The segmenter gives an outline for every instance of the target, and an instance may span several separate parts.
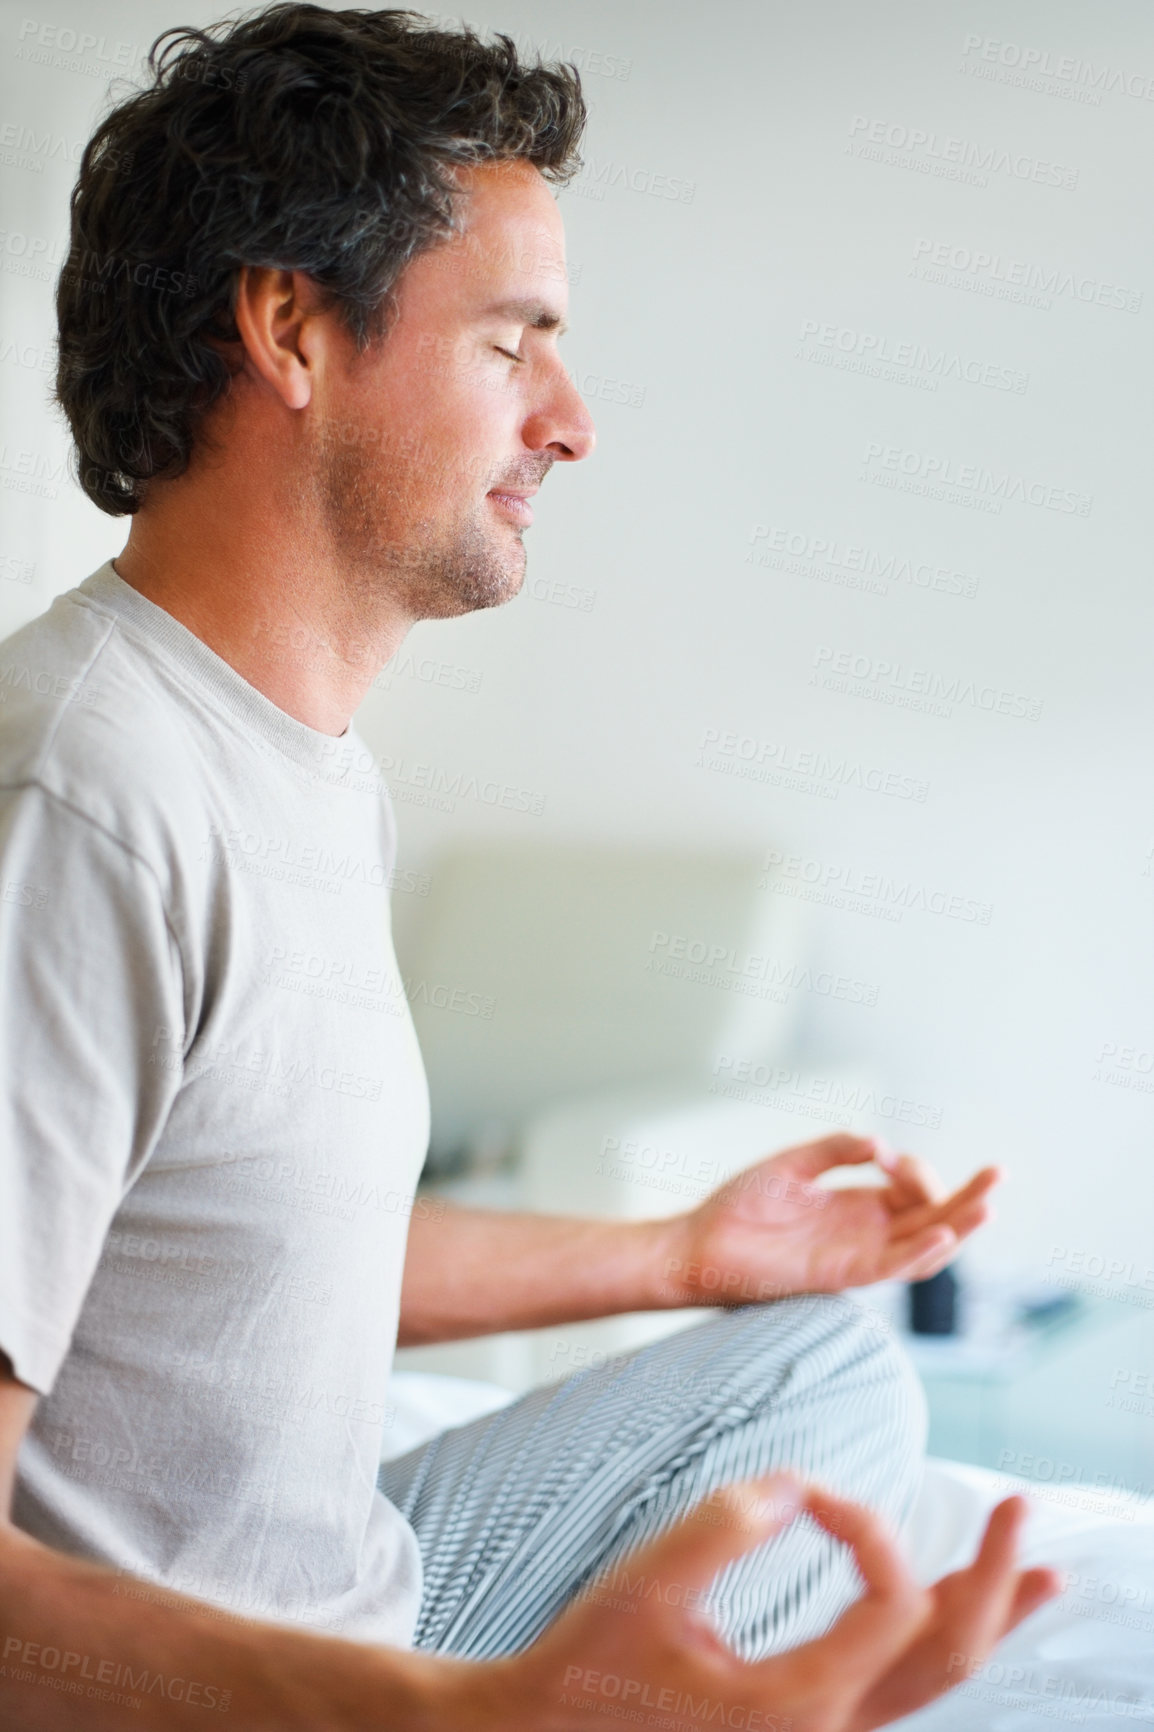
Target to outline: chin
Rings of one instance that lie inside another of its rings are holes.
[[[477,591],[470,607],[465,610],[470,611],[500,606],[515,598],[523,587],[525,571],[523,566],[519,572],[509,574],[499,583],[483,591]]]
[[[477,601],[475,605],[481,607],[501,605],[515,597],[522,589],[525,578],[527,562],[525,551],[520,539],[522,530],[515,530],[517,541],[517,552],[513,559],[508,561],[495,559],[481,582],[476,587]]]

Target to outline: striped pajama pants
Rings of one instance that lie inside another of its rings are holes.
[[[448,1430],[382,1467],[379,1484],[417,1532],[425,1581],[414,1647],[475,1660],[514,1653],[531,1644],[579,1590],[720,1485],[786,1466],[881,1513],[896,1530],[904,1526],[920,1484],[927,1422],[921,1387],[883,1318],[843,1296],[808,1295],[716,1313],[703,1323],[529,1393],[496,1413]],[[826,1631],[861,1589],[847,1550],[804,1517],[721,1571],[708,1598],[712,1619],[742,1659],[754,1661]]]

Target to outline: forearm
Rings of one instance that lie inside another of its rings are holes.
[[[123,1732],[126,1706],[137,1732],[204,1732],[215,1712],[228,1714],[221,1724],[249,1732],[452,1732],[501,1724],[485,1707],[500,1682],[500,1664],[476,1665],[243,1620],[211,1606],[53,1552],[9,1526],[0,1527],[0,1723],[30,1732]],[[466,1695],[477,1707],[465,1715],[460,1704]]]
[[[634,1311],[666,1308],[674,1301],[665,1274],[673,1223],[593,1220],[448,1207],[440,1214],[411,1217],[402,1292],[398,1346],[468,1338],[508,1330],[536,1328]]]

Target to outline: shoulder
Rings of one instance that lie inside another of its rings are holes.
[[[0,643],[0,789],[39,786],[130,850],[147,858],[155,853],[159,833],[178,823],[195,781],[189,735],[165,691],[160,671],[149,657],[147,645],[133,636],[113,613],[100,609],[75,590],[58,597],[47,610]]]

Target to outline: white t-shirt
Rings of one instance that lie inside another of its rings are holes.
[[[421,1058],[392,947],[388,890],[396,852],[391,802],[354,730],[336,739],[303,725],[275,706],[179,622],[127,585],[108,563],[0,645],[0,1347],[42,1399],[19,1455],[14,1520],[46,1543],[250,1615],[407,1647],[421,1596],[420,1558],[413,1530],[376,1488],[408,1222],[428,1136],[428,1097]]]

